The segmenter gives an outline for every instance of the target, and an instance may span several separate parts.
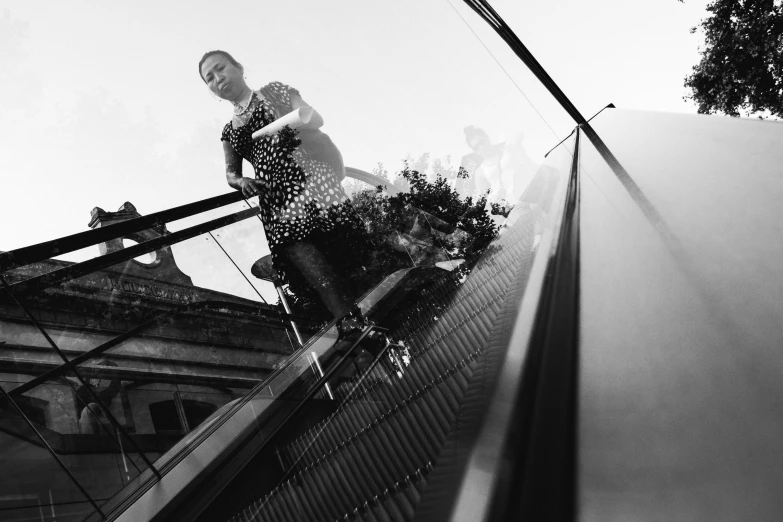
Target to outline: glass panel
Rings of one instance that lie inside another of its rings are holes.
[[[19,296],[17,290],[12,290],[14,296],[22,302],[36,321],[36,325],[5,291],[2,296],[3,311],[2,333],[7,340],[2,345],[2,359],[7,367],[6,381],[15,383],[9,387],[9,393],[47,438],[51,438],[50,445],[71,473],[97,504],[104,503],[148,466],[133,447],[136,441],[121,435],[120,430],[130,428],[123,402],[121,374],[116,363],[105,359],[94,361],[96,368],[86,367],[78,374],[63,368],[62,356],[72,359],[92,347],[92,343],[106,338],[106,316],[93,314],[94,325],[90,325],[89,316],[99,306],[73,291],[75,285],[67,284],[48,289],[31,291]],[[8,278],[10,283],[16,282],[18,272]],[[155,446],[151,452],[154,456],[161,450]],[[43,327],[49,339],[40,331]],[[118,426],[109,419],[112,415]],[[59,372],[51,377],[48,372]]]
[[[42,290],[15,297],[26,306],[27,312],[6,291],[2,293],[0,360],[3,366],[2,384],[69,471],[56,470],[56,459],[42,456],[48,451],[41,443],[31,442],[38,448],[12,469],[21,474],[31,473],[29,477],[62,475],[67,482],[68,471],[98,505],[111,497],[138,473],[138,468],[127,469],[129,457],[124,451],[115,429],[101,429],[100,419],[106,420],[101,404],[110,404],[117,387],[115,381],[95,382],[97,398],[90,396],[84,384],[72,372],[63,372],[60,376],[29,385],[29,381],[61,366],[63,362],[57,348],[66,356],[73,356],[73,346],[63,342],[64,336],[59,334],[58,325],[70,322],[69,310]],[[85,504],[81,493],[66,492],[76,485],[52,489],[48,503],[39,492],[36,502],[41,502],[46,516],[71,519],[92,510],[91,505]],[[3,447],[3,462],[16,459],[17,439],[31,436],[23,430],[25,425],[17,423],[5,432],[7,440]],[[16,412],[7,401],[3,407],[3,412]],[[37,326],[43,327],[57,349],[51,344]],[[10,283],[16,282],[18,272],[7,278]],[[32,461],[36,459],[45,461],[43,469]],[[26,313],[31,312],[38,325],[34,323]],[[34,498],[24,494],[25,502]]]
[[[147,450],[141,441],[123,436],[108,418],[113,415],[118,424],[129,433],[133,432],[123,404],[121,381],[117,376],[105,373],[84,372],[86,387],[70,371],[57,378],[45,382],[19,396],[21,403],[46,405],[45,428],[55,434],[59,443],[53,447],[72,473],[98,504],[104,503],[148,466],[138,455],[134,442],[143,451]]]
[[[58,346],[64,351],[104,405],[150,460],[191,448],[231,414],[250,404],[255,430],[267,436],[344,352],[334,327],[320,329],[360,300],[361,309],[394,340],[408,345],[395,348],[367,373],[374,352],[366,346],[335,375],[283,437],[295,438],[343,405],[364,402],[375,412],[360,419],[374,425],[444,385],[449,391],[405,421],[411,430],[436,418],[438,435],[415,431],[428,445],[425,451],[414,442],[392,449],[407,466],[421,461],[403,457],[408,448],[422,458],[439,444],[450,420],[439,412],[455,407],[476,359],[482,355],[513,277],[525,278],[528,265],[512,270],[497,265],[531,261],[551,217],[548,206],[558,180],[545,169],[536,177],[544,156],[571,128],[540,117],[551,109],[534,79],[463,4],[407,2],[350,3],[355,16],[343,17],[332,3],[318,2],[297,14],[296,24],[267,24],[264,41],[286,43],[286,54],[259,51],[257,36],[239,36],[232,51],[256,96],[256,122],[234,120],[230,103],[212,103],[207,85],[193,75],[180,77],[171,61],[186,62],[193,49],[176,49],[171,42],[127,38],[128,19],[106,10],[92,10],[90,26],[74,18],[71,31],[110,44],[137,42],[127,61],[102,60],[102,74],[92,76],[88,86],[109,94],[97,96],[77,89],[84,78],[63,82],[65,101],[44,113],[26,104],[13,111],[14,125],[39,119],[63,122],[63,128],[49,129],[65,164],[79,165],[70,176],[70,204],[48,226],[57,237],[84,228],[59,229],[92,208],[90,226],[98,229],[147,213],[227,192],[221,133],[285,116],[300,100],[318,110],[311,126],[262,139],[244,151],[243,136],[228,136],[233,151],[244,156],[243,175],[263,181],[261,196],[142,231],[18,270],[26,278],[166,238],[195,226],[252,209],[266,217],[250,214],[120,263],[24,295]],[[24,377],[42,380],[17,395],[33,417],[74,439],[102,437],[99,453],[88,455],[80,471],[102,501],[146,468],[125,436],[91,433],[105,427],[72,372],[42,377],[60,364],[44,343]],[[231,13],[195,7],[189,15],[207,17],[210,26],[235,27],[236,12],[269,20],[290,20],[290,6],[251,4]],[[20,44],[56,32],[67,12],[55,9],[39,15],[17,6],[18,15],[47,30],[13,33]],[[69,69],[53,68],[66,78],[72,70],[93,70],[95,58],[80,48],[86,38],[65,38],[54,50],[64,52]],[[126,16],[168,27],[182,15],[142,6]],[[325,256],[327,269],[304,250],[297,266],[287,238],[293,235]],[[109,170],[114,179],[134,180],[130,186],[78,191],[71,187],[97,187]],[[296,330],[280,316],[279,291],[295,315]],[[110,212],[94,206],[109,197],[133,200]],[[35,409],[57,396],[57,413],[49,420]],[[323,291],[330,267],[344,290]],[[149,79],[179,95],[149,92]],[[143,123],[134,118],[152,108],[151,117]],[[37,127],[25,136],[33,144],[40,132]],[[44,171],[38,154],[25,154]],[[297,336],[310,345],[299,354]],[[193,74],[202,50],[192,57]],[[74,107],[75,119],[60,106]]]
[[[300,420],[294,419],[272,441],[274,453],[256,458],[252,466],[265,472],[265,480],[249,485],[237,480],[230,486],[253,494],[257,500],[244,510],[234,510],[246,517],[263,517],[282,509],[306,518],[309,508],[335,516],[339,511],[359,508],[349,495],[380,495],[384,484],[396,484],[400,495],[416,494],[431,470],[431,460],[438,455],[457,415],[471,379],[476,371],[485,371],[492,363],[482,358],[498,348],[490,344],[494,334],[504,326],[499,311],[509,297],[509,282],[524,286],[542,242],[551,246],[562,211],[565,182],[571,169],[573,138],[550,155],[508,218],[508,228],[490,246],[466,279],[432,274],[391,308],[383,323],[392,339],[405,341],[404,345],[393,346],[373,365],[372,343],[361,346],[356,356],[329,381],[334,400],[329,409],[311,403]],[[380,510],[372,513],[392,513],[400,507],[391,499],[387,505],[377,499],[360,509]],[[313,501],[307,495],[309,490],[327,489],[330,501]],[[329,368],[331,351],[316,351],[325,368]],[[306,360],[300,360],[300,364],[289,371],[305,374]]]
[[[242,219],[157,251],[156,265],[144,265],[132,260],[108,267],[75,281],[71,287],[97,286],[100,290],[92,295],[101,304],[100,335],[83,331],[80,340],[86,350],[97,350],[89,358],[78,361],[77,370],[114,394],[111,408],[133,439],[152,462],[186,436],[195,431],[220,408],[241,397],[284,363],[295,347],[295,339],[289,323],[280,316],[278,307],[262,302],[270,284],[251,275],[250,269],[259,254],[253,237],[264,229],[245,203],[233,205],[175,223],[183,230],[215,219],[240,213]],[[318,322],[298,321],[299,331],[306,336],[316,333]],[[277,295],[273,287],[268,300],[275,304]],[[147,241],[154,239],[153,229]]]
[[[0,480],[0,516],[4,520],[18,520],[73,521],[82,520],[95,510],[73,479],[87,489],[88,477],[78,471],[86,463],[81,456],[68,449],[69,442],[62,430],[74,429],[73,419],[63,419],[54,404],[60,399],[53,393],[42,392],[35,395],[18,397],[16,402],[44,439],[57,453],[74,477],[69,477],[35,432],[6,398],[0,396],[0,453],[5,467]],[[0,377],[0,386],[7,391],[15,387],[19,380],[19,374],[3,373]]]
[[[269,253],[264,234],[263,226],[258,215],[259,211],[257,201],[243,201],[173,222],[169,226],[169,230],[176,231],[226,216],[243,213],[244,218],[240,221],[216,228],[195,238],[172,245],[171,252],[178,268],[190,277],[194,286],[200,289],[207,289],[254,301],[266,301],[273,304],[277,301],[277,295],[271,282],[258,279],[251,274],[250,269],[256,261]],[[166,275],[161,274],[156,277],[162,281],[170,280]]]

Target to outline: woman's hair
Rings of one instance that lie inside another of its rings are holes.
[[[466,137],[466,142],[470,145],[473,139],[477,137],[483,138],[488,142],[486,143],[491,143],[491,140],[488,134],[482,129],[475,126],[471,125],[464,128],[464,132]]]
[[[198,66],[199,70],[199,74],[202,79],[206,83],[201,71],[201,67],[207,58],[213,55],[222,55],[227,59],[236,67],[243,69],[243,67],[232,55],[225,51],[221,50],[213,50],[205,53],[199,62]]]

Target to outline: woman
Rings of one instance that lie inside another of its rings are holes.
[[[278,82],[273,82],[255,91],[247,86],[243,73],[243,66],[227,52],[217,50],[206,53],[199,63],[199,72],[202,79],[216,96],[235,105],[233,119],[224,126],[222,137],[226,163],[226,177],[229,185],[242,192],[245,197],[260,196],[260,211],[275,268],[297,293],[307,284],[315,290],[323,303],[335,318],[341,318],[338,324],[342,333],[364,323],[353,299],[361,289],[353,288],[350,274],[363,269],[360,259],[369,246],[367,233],[361,220],[354,211],[340,183],[345,174],[341,155],[328,136],[318,129],[324,124],[322,118],[316,111],[308,124],[294,131],[287,127],[273,136],[265,136],[256,141],[251,138],[252,133],[295,109],[307,106],[297,90]],[[255,171],[255,179],[242,176],[242,159],[251,162]]]

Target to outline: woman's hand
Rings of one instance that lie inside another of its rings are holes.
[[[245,198],[252,197],[258,195],[261,190],[265,185],[265,183],[259,180],[243,177],[238,182],[237,187],[242,193]]]

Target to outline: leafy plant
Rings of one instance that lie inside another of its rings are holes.
[[[354,193],[352,203],[355,210],[364,221],[370,248],[354,254],[362,257],[363,273],[351,274],[352,286],[368,289],[396,270],[411,266],[413,259],[393,246],[395,240],[411,229],[412,219],[419,216],[426,225],[440,230],[432,233],[431,242],[439,251],[446,252],[449,258],[466,260],[450,277],[461,279],[469,272],[498,233],[498,229],[491,217],[491,213],[507,215],[508,211],[504,206],[496,204],[488,206],[484,197],[475,201],[469,197],[463,199],[449,184],[447,179],[437,173],[433,181],[429,181],[424,173],[410,168],[406,162],[402,171],[397,174],[398,186],[405,186],[406,190],[393,196],[385,194],[382,187],[363,190]],[[286,289],[297,310],[306,313],[323,314],[323,307],[313,289],[301,286]],[[449,234],[458,228],[468,234]],[[461,172],[457,175],[465,177],[467,173]]]

